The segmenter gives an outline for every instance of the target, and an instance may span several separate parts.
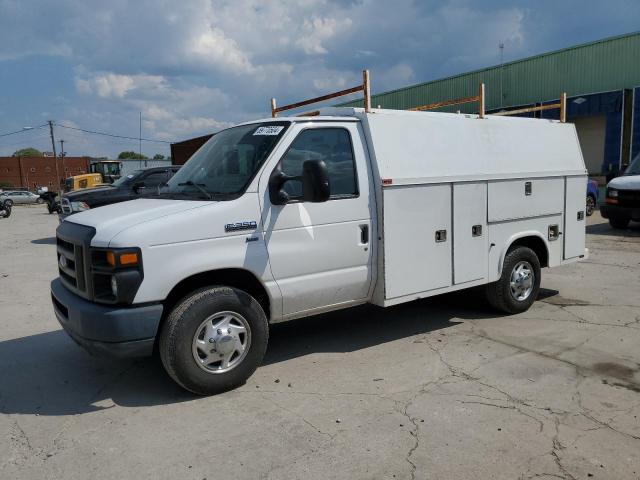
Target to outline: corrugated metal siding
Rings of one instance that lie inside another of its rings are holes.
[[[559,98],[560,92],[565,91],[571,96],[637,87],[640,83],[640,32],[602,40],[540,55],[489,68],[379,94],[372,95],[372,107],[403,109],[449,99],[476,95],[479,83],[484,82],[486,87],[486,110],[493,110],[505,107],[522,105]],[[475,103],[442,110],[469,112],[478,111]],[[362,106],[362,99],[342,104],[346,106]],[[500,102],[500,78],[502,74],[504,101]],[[372,84],[375,89],[375,75],[372,75]]]

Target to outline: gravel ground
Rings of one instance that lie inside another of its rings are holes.
[[[596,214],[589,219],[587,243],[592,255],[586,262],[544,271],[540,298],[528,312],[513,316],[496,316],[474,293],[462,292],[386,309],[363,307],[274,326],[265,363],[242,388],[216,397],[198,398],[183,392],[169,380],[156,359],[117,362],[89,357],[61,331],[50,306],[49,281],[56,276],[54,231],[58,221],[41,207],[16,207],[10,219],[0,219],[0,433],[0,479],[66,478],[243,479],[387,478],[472,479],[568,478],[640,479],[640,226],[615,232]]]

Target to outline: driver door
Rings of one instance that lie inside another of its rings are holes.
[[[279,156],[265,169],[260,182],[261,197],[264,201],[262,212],[263,231],[272,272],[282,294],[284,316],[295,316],[304,312],[320,311],[336,305],[360,302],[368,298],[372,275],[372,258],[371,239],[374,196],[370,192],[370,183],[359,123],[337,124],[319,123],[292,124],[293,140],[284,153]],[[290,197],[290,201],[284,205],[273,205],[270,201],[268,184],[271,173],[278,167],[287,175],[296,176],[301,174],[303,161],[315,159],[324,160],[328,168],[331,194],[328,201],[319,203],[304,202],[300,198],[302,186],[299,180],[289,180],[283,187]]]

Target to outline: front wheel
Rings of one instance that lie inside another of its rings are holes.
[[[609,222],[612,228],[617,229],[623,229],[627,228],[630,221],[629,219],[611,218],[610,217]]]
[[[535,252],[528,247],[518,246],[509,251],[505,257],[501,277],[497,282],[486,285],[486,298],[493,307],[503,312],[512,314],[526,311],[534,302],[538,294],[541,278],[541,270],[539,260]]]
[[[261,306],[252,296],[240,290],[228,287],[207,287],[190,294],[177,304],[170,313],[160,333],[159,352],[164,368],[174,381],[191,392],[202,395],[209,395],[223,392],[243,384],[261,363],[268,343],[268,324],[266,316]]]

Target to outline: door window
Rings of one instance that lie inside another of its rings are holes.
[[[333,199],[354,197],[358,195],[355,164],[351,139],[348,130],[341,128],[315,128],[302,131],[296,138],[282,159],[279,165],[284,174],[291,176],[301,176],[304,161],[319,159],[324,161],[328,168],[330,184],[330,198]],[[302,181],[293,180],[285,183],[283,188],[293,200],[302,196]]]
[[[169,178],[166,171],[158,171],[152,173],[147,176],[143,180],[145,187],[150,188],[156,187],[166,182]]]

